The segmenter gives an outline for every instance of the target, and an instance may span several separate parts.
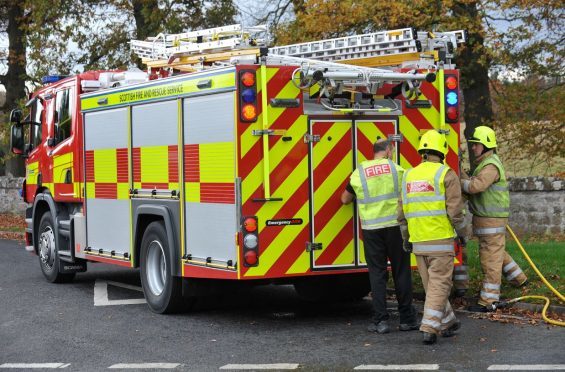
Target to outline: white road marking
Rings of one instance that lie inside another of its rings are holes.
[[[272,364],[228,364],[219,368],[225,370],[293,370],[298,368],[300,364],[286,363],[276,363]]]
[[[142,288],[128,284],[110,281],[96,280],[94,287],[94,306],[101,306],[122,305],[143,304],[147,302],[144,298],[136,299],[110,300],[108,298],[108,290],[107,288],[109,284],[114,286],[136,291],[142,292]]]
[[[565,364],[536,364],[532,365],[493,365],[489,366],[488,370],[565,370]]]
[[[354,368],[354,370],[439,370],[439,364],[406,364],[404,365],[360,365]]]
[[[67,368],[71,363],[5,363],[0,365],[0,368],[5,369],[48,369]]]
[[[182,364],[176,363],[124,363],[120,364],[115,364],[107,368],[111,369],[173,369],[178,367]]]

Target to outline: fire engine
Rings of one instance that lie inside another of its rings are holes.
[[[446,163],[458,172],[459,125],[459,73],[452,61],[456,49],[467,38],[464,31],[429,33],[407,28],[278,47],[264,48],[265,28],[235,25],[171,35],[161,34],[145,41],[131,41],[131,47],[147,66],[147,71],[89,71],[71,77],[49,76],[44,86],[29,96],[26,118],[18,108],[12,112],[11,150],[27,159],[23,197],[29,206],[26,212],[27,249],[36,253],[44,276],[51,282],[65,282],[87,269],[87,262],[100,262],[139,269],[144,295],[151,310],[161,314],[179,309],[183,296],[193,298],[199,283],[239,282],[254,283],[291,283],[304,296],[362,297],[370,291],[356,207],[340,203],[340,195],[357,164],[372,157],[372,143],[383,137],[396,142],[395,162],[408,169],[421,161],[417,150],[420,134],[433,128],[443,132],[450,143]]]

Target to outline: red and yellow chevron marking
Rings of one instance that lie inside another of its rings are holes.
[[[86,182],[86,197],[89,199],[129,199],[128,164],[128,148],[121,148],[119,149],[111,149],[87,150],[85,156],[86,160],[85,164]]]
[[[322,129],[325,133],[320,136],[320,142],[314,143],[312,151],[313,163],[313,177],[314,195],[313,199],[314,211],[314,241],[322,244],[323,250],[314,251],[315,266],[355,265],[355,254],[353,220],[353,210],[351,205],[347,206],[341,204],[340,196],[348,182],[348,178],[353,169],[352,137],[351,132],[352,128],[350,120],[344,122],[316,122],[312,124],[312,132],[318,134],[322,126],[327,128]]]
[[[399,119],[399,131],[404,135],[404,141],[400,147],[401,156],[400,161],[400,165],[406,169],[414,167],[420,163],[421,158],[417,151],[421,134],[430,129],[440,129],[441,125],[440,114],[439,116],[440,102],[445,98],[439,96],[439,84],[445,83],[438,78],[435,83],[423,83],[421,87],[422,94],[418,100],[431,100],[433,107],[415,109],[407,108],[403,100],[403,114]],[[458,159],[459,139],[460,123],[446,124],[446,129],[451,130],[447,136],[449,148],[445,163],[458,173]]]
[[[373,144],[377,139],[386,138],[390,135],[395,134],[395,130],[396,122],[384,120],[385,121],[357,121],[357,153],[358,163],[368,160],[373,158]],[[366,264],[363,242],[360,238],[359,243],[359,261]],[[362,236],[360,225],[359,224],[358,236]]]
[[[235,203],[234,170],[235,159],[234,152],[234,145],[230,142],[223,143],[209,143],[185,145],[184,154],[184,162],[186,201],[191,202],[233,204]]]

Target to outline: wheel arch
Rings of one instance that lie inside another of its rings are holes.
[[[36,195],[34,202],[32,214],[33,227],[32,232],[32,240],[35,253],[38,254],[38,244],[37,239],[38,235],[38,231],[41,218],[45,212],[49,211],[51,213],[54,226],[55,230],[55,236],[57,240],[59,235],[57,220],[58,210],[56,204],[49,192],[41,192]],[[59,244],[58,240],[56,244]]]
[[[141,246],[143,235],[150,223],[157,221],[163,221],[167,235],[167,240],[170,260],[169,265],[171,271],[171,275],[176,276],[181,276],[180,251],[177,247],[179,246],[176,232],[174,227],[172,215],[171,211],[167,208],[163,206],[153,205],[141,205],[134,211],[134,255],[133,259],[134,267],[139,267]]]

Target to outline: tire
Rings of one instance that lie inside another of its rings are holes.
[[[143,235],[141,246],[140,269],[143,292],[151,311],[161,314],[169,313],[173,313],[181,310],[183,302],[182,295],[182,278],[171,275],[170,260],[170,248],[168,242],[166,230],[163,221],[157,221],[149,224]]]
[[[50,211],[46,211],[41,218],[37,234],[38,238],[37,242],[38,246],[38,253],[40,266],[43,274],[48,281],[54,283],[61,283],[73,281],[76,273],[68,273],[64,274],[59,272],[59,267],[60,263],[58,253],[57,240],[55,234],[55,229],[52,216]]]

